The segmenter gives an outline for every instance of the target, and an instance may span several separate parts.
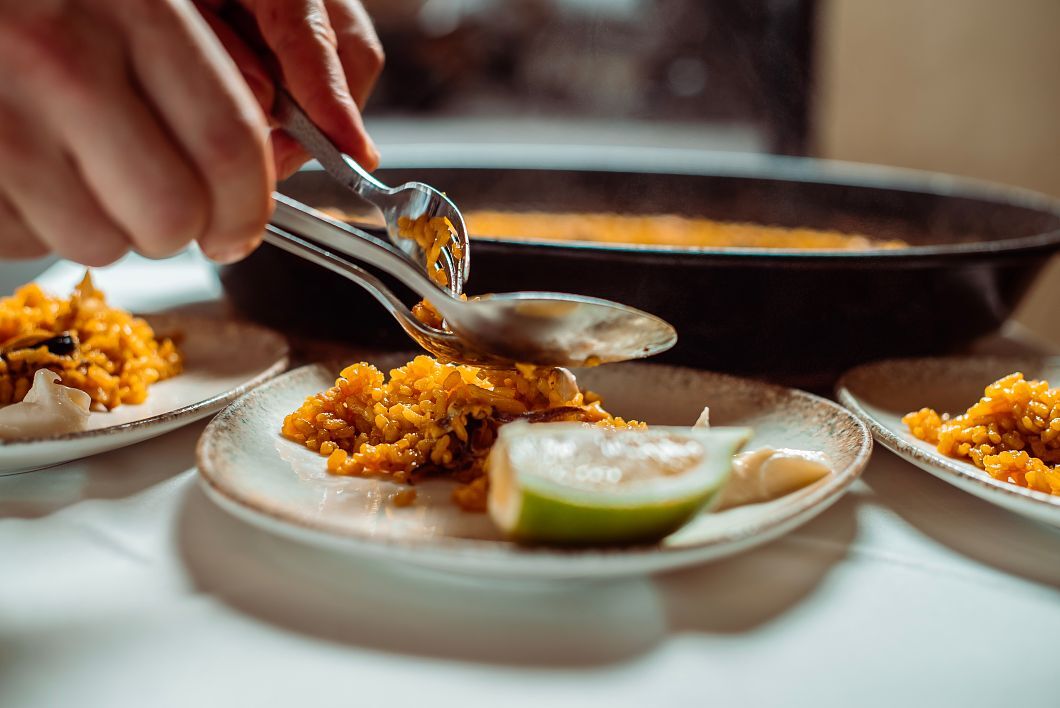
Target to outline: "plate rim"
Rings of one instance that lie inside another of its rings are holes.
[[[440,536],[428,539],[379,536],[339,528],[326,524],[315,524],[304,518],[294,518],[277,510],[245,498],[213,478],[211,452],[219,428],[231,419],[236,418],[259,398],[268,396],[273,388],[293,379],[308,377],[317,372],[330,379],[336,374],[323,363],[314,362],[290,370],[246,394],[225,408],[207,425],[196,446],[196,464],[201,484],[207,487],[207,496],[218,495],[250,514],[270,521],[270,526],[277,523],[304,531],[322,534],[348,548],[368,545],[411,553],[430,551],[453,556],[501,557],[542,562],[592,558],[598,562],[653,556],[677,558],[721,546],[740,545],[736,552],[758,544],[747,542],[760,537],[763,544],[776,536],[769,533],[777,528],[781,534],[804,523],[840,499],[863,472],[872,454],[873,438],[865,423],[838,403],[805,391],[723,373],[662,364],[640,362],[626,365],[693,372],[733,383],[749,384],[787,395],[803,396],[830,408],[853,424],[858,436],[858,448],[853,460],[841,470],[836,470],[826,484],[811,489],[791,508],[764,521],[746,525],[720,539],[679,546],[660,544],[625,546],[588,546],[580,547],[528,546],[497,540]]]
[[[914,366],[930,362],[934,364],[980,362],[1025,362],[1032,360],[1050,362],[1060,368],[1060,355],[1003,355],[928,357],[905,357],[885,359],[860,365],[845,372],[836,383],[836,394],[839,401],[868,427],[876,441],[889,450],[903,457],[908,456],[947,474],[934,474],[930,469],[926,471],[969,494],[952,476],[987,490],[987,494],[999,493],[1005,495],[1018,504],[1030,503],[1042,504],[1060,514],[1060,497],[995,479],[971,463],[945,456],[926,443],[914,439],[906,440],[895,433],[864,408],[850,387],[851,382],[857,377],[884,366]]]
[[[238,319],[190,315],[176,312],[135,315],[144,319],[155,328],[155,323],[167,320],[179,321],[184,327],[206,322],[211,326],[235,326],[244,331],[252,331],[265,338],[272,339],[280,356],[265,369],[237,386],[202,400],[136,420],[89,430],[60,433],[47,436],[0,438],[0,456],[9,451],[35,446],[45,443],[58,443],[75,442],[103,436],[117,435],[161,424],[174,422],[195,416],[210,408],[227,405],[258,386],[274,378],[289,368],[291,357],[291,348],[287,337],[277,331],[258,324]]]

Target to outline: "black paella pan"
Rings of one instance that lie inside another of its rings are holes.
[[[573,292],[618,300],[661,316],[677,326],[679,343],[659,360],[819,387],[851,365],[882,357],[949,354],[1000,328],[1060,242],[1060,202],[1036,193],[935,174],[813,160],[673,150],[520,146],[413,146],[390,150],[379,178],[392,185],[419,179],[446,191],[463,210],[486,209],[683,215],[784,226],[833,229],[907,241],[909,249],[821,252],[718,249],[474,239],[469,294],[533,289]],[[354,284],[265,245],[246,260],[222,269],[222,283],[233,302],[249,317],[295,334],[377,347],[408,347],[406,336],[383,310]],[[356,211],[362,206],[318,169],[306,168],[285,182],[280,190],[310,205]]]

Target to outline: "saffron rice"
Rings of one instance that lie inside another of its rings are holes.
[[[599,398],[590,392],[580,390],[569,372],[561,369],[539,369],[497,370],[445,363],[423,355],[385,375],[369,363],[358,363],[344,368],[332,388],[310,397],[283,421],[282,434],[327,458],[327,469],[331,474],[379,477],[407,485],[432,475],[453,479],[463,484],[454,491],[454,501],[466,510],[484,511],[487,490],[484,464],[500,425],[521,418],[532,422],[573,421],[618,427],[641,427],[640,423],[615,417],[602,408]]]
[[[940,452],[948,456],[968,460],[997,479],[1049,494],[1060,496],[1060,389],[1050,388],[1048,381],[1026,380],[1022,373],[1015,372],[986,387],[983,397],[963,414],[954,417],[926,408],[908,414],[902,418],[913,436],[935,445]]]
[[[449,244],[453,256],[457,259],[463,258],[460,244],[455,240],[456,232],[450,220],[445,217],[433,217],[421,216],[414,220],[404,216],[398,219],[399,234],[403,237],[415,241],[426,254],[425,267],[430,278],[443,288],[449,285],[448,277],[439,261],[443,249]],[[425,324],[436,329],[444,329],[444,323],[441,315],[429,300],[425,299],[412,307],[412,315]],[[461,294],[461,299],[466,299],[466,295]]]
[[[148,323],[119,309],[109,307],[103,294],[95,287],[87,274],[67,299],[47,295],[35,284],[24,285],[11,296],[0,299],[0,404],[5,405],[21,401],[29,390],[36,370],[48,369],[58,374],[62,384],[89,393],[94,408],[110,410],[124,403],[142,403],[152,383],[180,374],[182,357],[171,339],[158,339]],[[64,339],[62,349],[52,344],[57,338]]]

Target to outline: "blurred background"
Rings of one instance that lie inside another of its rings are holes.
[[[366,111],[367,122],[386,159],[387,149],[433,143],[468,143],[641,146],[805,155],[946,172],[1021,186],[1060,196],[1060,40],[1060,0],[365,0],[385,46],[388,64]],[[1060,260],[1055,260],[1017,311],[1016,319],[1060,346],[1055,310],[1060,300]],[[2,263],[0,283],[5,291],[34,277],[52,261]]]
[[[1053,0],[664,0],[366,0],[387,52],[387,67],[367,111],[368,126],[386,154],[386,145],[467,142],[634,145],[807,155],[947,172],[1022,186],[1060,196],[1060,41],[1060,2]],[[1025,302],[1018,318],[1036,330],[1060,299],[1060,262],[1055,262]]]

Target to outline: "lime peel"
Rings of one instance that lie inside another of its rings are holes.
[[[489,511],[495,523],[513,539],[525,542],[563,544],[646,543],[659,540],[684,525],[699,512],[716,501],[731,472],[733,455],[742,447],[752,432],[745,428],[700,429],[658,426],[647,429],[610,429],[574,423],[515,423],[502,427],[486,466],[490,476]]]

